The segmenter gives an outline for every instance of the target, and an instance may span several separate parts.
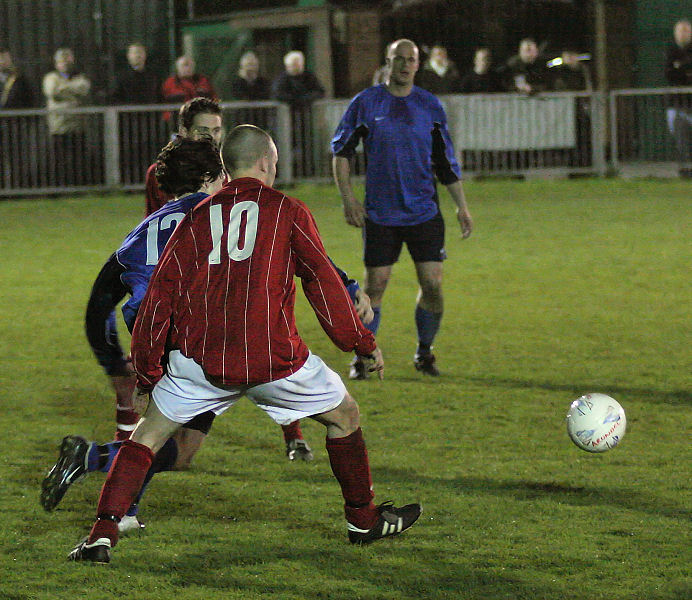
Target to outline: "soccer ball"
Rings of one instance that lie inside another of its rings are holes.
[[[626,417],[622,406],[614,399],[604,394],[598,393],[589,393],[573,401],[566,416],[567,430],[571,439],[580,449],[595,453],[604,452],[616,446],[622,439],[626,430]]]

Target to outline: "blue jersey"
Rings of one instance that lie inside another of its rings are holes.
[[[115,254],[115,258],[124,269],[120,279],[130,292],[132,297],[122,306],[123,316],[128,329],[132,331],[138,310],[146,292],[149,281],[168,240],[177,225],[191,209],[209,195],[199,192],[168,202],[158,210],[150,215],[129,234]]]
[[[351,157],[362,137],[367,161],[365,207],[369,219],[378,224],[391,226],[414,225],[430,220],[438,213],[435,176],[444,184],[451,184],[461,178],[461,170],[455,156],[443,107],[435,96],[415,85],[407,97],[395,97],[383,84],[369,88],[355,96],[344,114],[331,142],[332,152],[338,156]]]

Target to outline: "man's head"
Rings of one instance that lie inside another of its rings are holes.
[[[490,68],[492,60],[490,50],[484,47],[480,47],[475,51],[474,58],[474,71],[478,74],[484,74],[488,72]]]
[[[9,49],[4,47],[0,47],[0,71],[5,72],[9,72],[13,70],[13,63],[10,51]]]
[[[251,51],[247,51],[241,57],[239,63],[239,76],[251,82],[258,78],[259,72],[259,60],[256,54]]]
[[[431,48],[429,59],[432,63],[438,65],[443,66],[447,66],[448,62],[448,54],[446,48],[440,45],[436,45]]]
[[[258,179],[268,186],[272,186],[276,176],[276,167],[278,159],[277,149],[270,135],[265,131],[253,125],[245,124],[236,127],[230,132],[224,144],[222,152],[224,164],[232,178],[247,176]]]
[[[223,136],[222,113],[218,103],[207,98],[198,97],[188,101],[181,106],[179,113],[179,132],[180,136],[196,140],[209,137],[220,147]]]
[[[676,43],[679,47],[684,48],[692,42],[692,23],[688,20],[684,19],[679,21],[675,24],[674,31],[674,38]]]
[[[70,74],[74,68],[74,52],[69,48],[59,48],[54,55],[54,63],[57,71],[64,74]]]
[[[407,39],[400,39],[391,43],[388,48],[387,63],[390,70],[390,84],[405,87],[409,85],[413,85],[414,78],[419,66],[419,50],[415,43]]]
[[[160,188],[167,193],[179,197],[185,194],[192,193],[199,191],[214,192],[220,189],[223,179],[223,166],[218,148],[209,137],[199,140],[195,140],[178,137],[163,148],[157,157],[155,174]]]
[[[519,56],[521,61],[527,64],[531,64],[537,60],[538,56],[538,48],[535,41],[531,38],[525,38],[520,41],[519,47]]]
[[[132,69],[139,71],[143,70],[145,67],[147,56],[147,52],[145,46],[139,42],[133,42],[129,44],[127,51],[127,60]]]
[[[303,73],[305,69],[305,55],[300,51],[291,51],[285,55],[283,60],[286,72],[290,75],[293,76],[299,75]]]
[[[185,78],[192,77],[195,73],[196,66],[194,61],[191,57],[183,55],[176,60],[176,72],[177,76],[181,78]]]

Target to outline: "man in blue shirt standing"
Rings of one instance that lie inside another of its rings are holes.
[[[411,40],[399,39],[389,46],[387,57],[390,74],[388,82],[368,88],[353,98],[332,139],[333,173],[342,198],[346,223],[364,229],[364,260],[366,268],[365,291],[370,297],[375,317],[368,327],[376,334],[381,319],[381,302],[393,268],[405,241],[415,265],[419,286],[415,317],[418,334],[418,344],[414,359],[415,368],[425,374],[439,376],[432,345],[440,324],[443,310],[442,281],[442,261],[446,257],[444,247],[444,223],[439,209],[435,177],[446,186],[457,207],[457,218],[464,239],[470,236],[474,225],[466,203],[461,180],[461,172],[448,131],[444,109],[436,97],[413,84],[419,65],[419,50]],[[362,138],[367,161],[365,205],[355,199],[350,180],[350,159]],[[365,361],[355,356],[350,373],[351,379],[365,379],[368,375]]]

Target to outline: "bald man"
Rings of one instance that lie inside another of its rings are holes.
[[[87,539],[79,543],[68,556],[72,560],[106,563],[118,538],[118,523],[140,487],[153,458],[166,439],[196,415],[210,410],[220,415],[244,395],[281,425],[307,416],[326,426],[326,446],[334,475],[341,486],[349,540],[359,545],[403,532],[416,521],[422,510],[418,503],[395,508],[390,502],[375,506],[367,452],[359,422],[359,409],[338,375],[309,350],[297,332],[294,315],[295,291],[294,276],[300,277],[306,295],[322,327],[337,347],[368,357],[370,370],[382,374],[383,360],[372,334],[360,322],[344,284],[327,256],[311,213],[303,203],[272,188],[278,157],[275,144],[267,133],[253,125],[242,125],[231,131],[223,147],[223,161],[232,179],[219,192],[196,206],[180,223],[168,242],[141,306],[132,336],[132,359],[138,378],[139,395],[151,397],[145,414],[129,440],[124,442],[101,492],[96,521]]]
[[[400,39],[388,46],[387,63],[390,73],[387,83],[367,88],[353,99],[341,120],[332,141],[334,177],[342,198],[345,218],[348,225],[364,229],[365,292],[370,296],[375,317],[367,327],[376,335],[380,323],[382,300],[393,269],[405,242],[415,265],[419,287],[415,316],[419,341],[414,356],[414,367],[425,375],[438,376],[439,372],[432,346],[441,322],[443,308],[442,285],[442,262],[446,256],[444,248],[445,228],[438,204],[436,178],[446,187],[457,208],[457,219],[464,239],[471,234],[473,224],[466,202],[461,181],[461,172],[447,127],[447,119],[440,101],[432,94],[414,85],[414,79],[419,67],[419,50],[411,40]],[[356,199],[350,180],[350,160],[362,138],[367,159],[365,204]],[[369,376],[364,359],[357,354],[351,364],[350,379],[365,379]]]

